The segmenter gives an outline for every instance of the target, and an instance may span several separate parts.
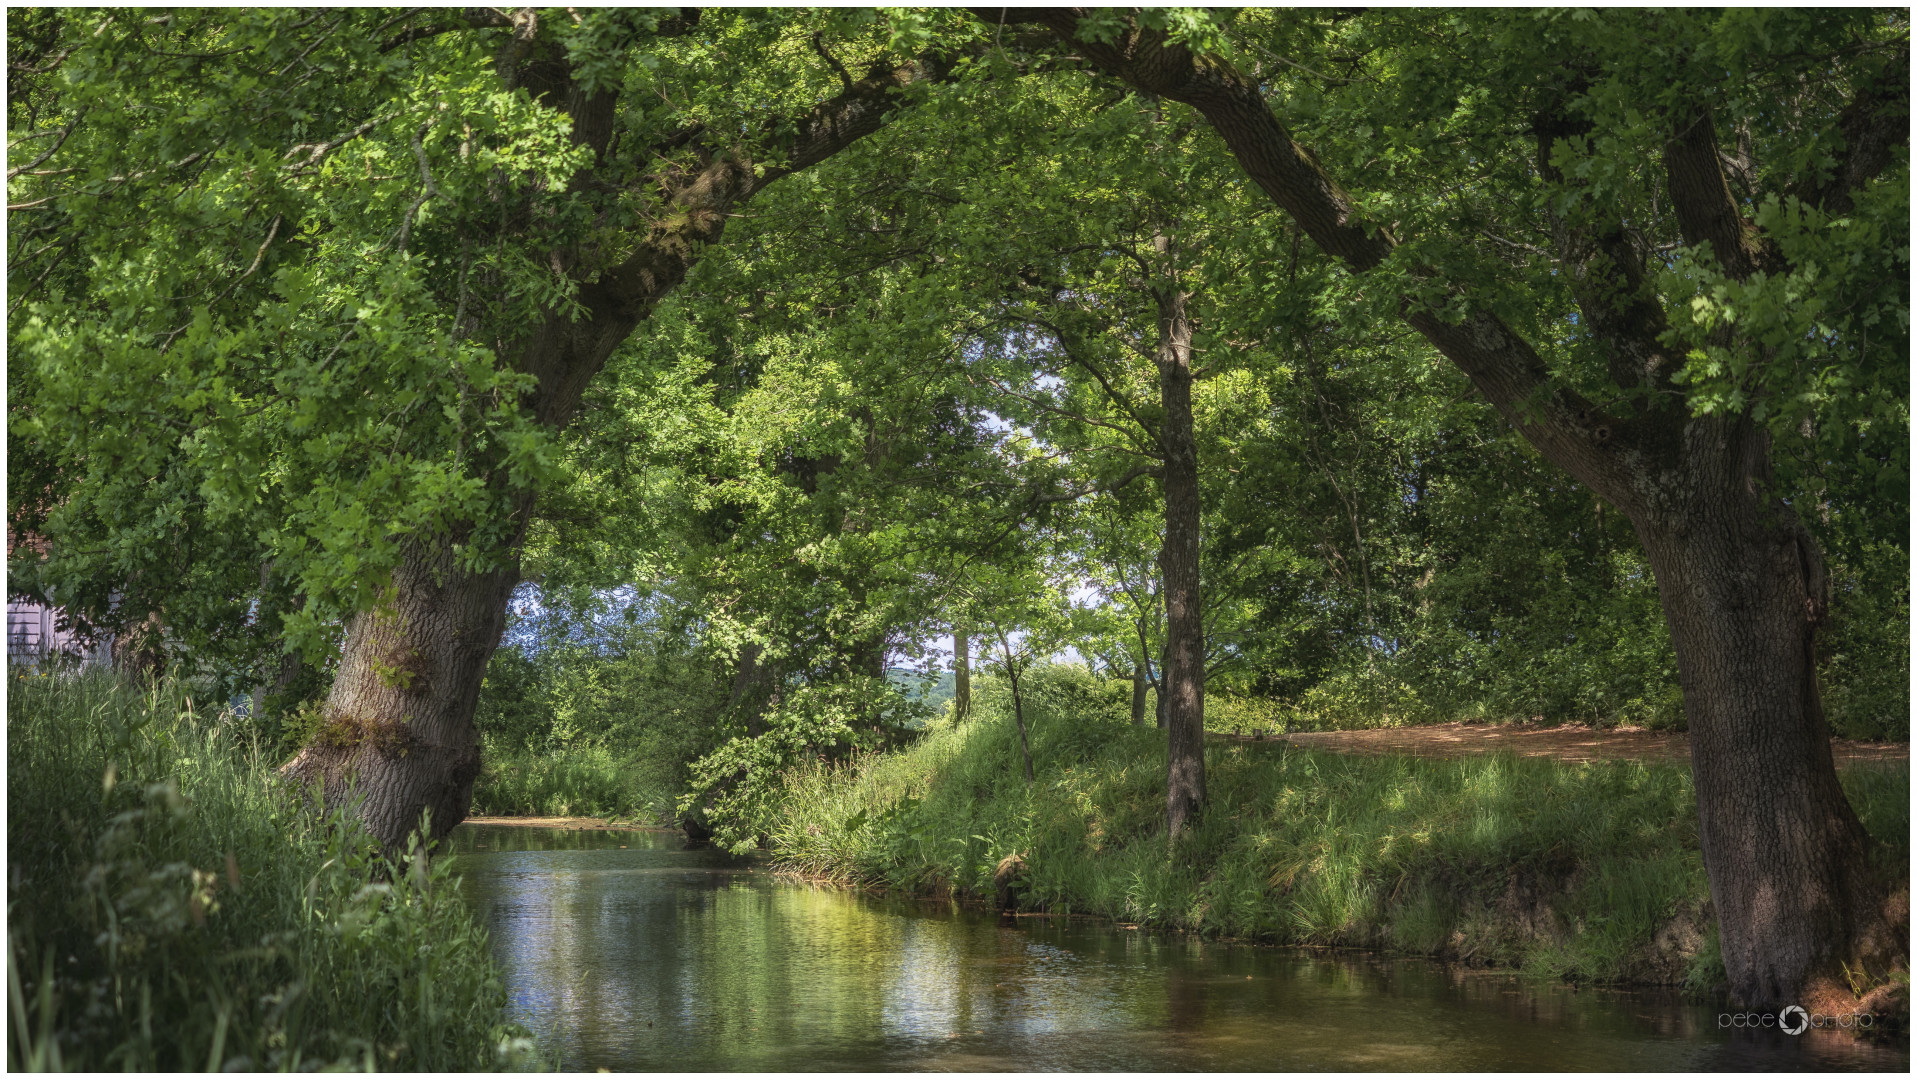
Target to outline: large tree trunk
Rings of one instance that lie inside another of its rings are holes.
[[[1168,830],[1174,841],[1197,818],[1206,803],[1203,716],[1204,646],[1199,574],[1200,514],[1197,460],[1191,401],[1191,326],[1185,310],[1185,297],[1174,284],[1159,293],[1160,323],[1159,364],[1164,415],[1162,432],[1166,534],[1160,557],[1167,611],[1167,634],[1161,698],[1164,724],[1168,730]]]
[[[476,575],[456,568],[449,543],[426,541],[412,547],[394,572],[392,605],[360,613],[349,621],[341,664],[325,707],[321,730],[284,771],[295,782],[319,785],[326,809],[343,808],[362,822],[388,853],[402,852],[424,813],[431,812],[431,839],[440,839],[465,818],[481,761],[473,713],[485,669],[503,630],[508,597],[520,578],[516,567]]]
[[[1868,855],[1869,840],[1837,780],[1816,679],[1814,634],[1826,611],[1825,572],[1817,545],[1788,508],[1761,493],[1769,473],[1764,436],[1749,420],[1697,419],[1686,425],[1680,452],[1685,467],[1662,476],[1671,498],[1654,502],[1632,518],[1656,577],[1677,656],[1691,741],[1701,844],[1732,992],[1749,1006],[1775,1009],[1795,1002],[1815,1011],[1838,1013],[1856,1007],[1840,973],[1845,964],[1879,975],[1905,950],[1907,896],[1890,898]]]

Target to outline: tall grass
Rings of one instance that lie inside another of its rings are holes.
[[[590,816],[632,821],[665,821],[671,818],[673,803],[671,789],[660,782],[638,753],[622,754],[603,746],[586,746],[536,753],[523,749],[512,751],[488,747],[474,792],[471,812],[476,815]]]
[[[1588,980],[1714,984],[1722,978],[1696,834],[1694,793],[1686,767],[1632,762],[1577,764],[1499,756],[1455,760],[1326,754],[1278,744],[1216,744],[1207,751],[1209,808],[1194,832],[1173,852],[1165,833],[1163,733],[1139,728],[1078,668],[1035,672],[1027,707],[1038,779],[1027,786],[1001,692],[984,687],[973,720],[941,727],[907,751],[836,767],[813,764],[790,771],[775,813],[760,824],[786,870],[924,893],[993,896],[995,870],[1007,855],[1021,854],[1020,907],[1100,915],[1154,926],[1299,944],[1378,947]],[[1878,771],[1849,778],[1851,796],[1874,834],[1906,845],[1908,773]]]
[[[527,1062],[532,1044],[504,1022],[505,995],[482,931],[452,887],[450,860],[383,861],[364,832],[302,806],[230,718],[200,709],[176,687],[141,694],[104,675],[14,676],[8,701],[9,1015],[8,1065],[13,1068],[164,1070],[347,1069],[477,1070]]]

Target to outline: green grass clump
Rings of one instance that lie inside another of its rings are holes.
[[[306,1068],[477,1070],[526,1062],[532,1044],[504,1021],[506,998],[484,936],[449,880],[450,860],[386,862],[363,830],[305,807],[229,716],[203,713],[176,687],[144,693],[99,674],[12,677],[8,707],[9,1067],[148,1070],[295,1070]]]
[[[840,767],[810,765],[790,771],[774,813],[761,823],[783,868],[797,872],[918,892],[991,897],[994,870],[1006,855],[1023,855],[1020,907],[1091,914],[1160,927],[1284,943],[1382,948],[1594,981],[1712,984],[1720,979],[1689,770],[1679,765],[1614,762],[1576,764],[1503,755],[1454,760],[1329,754],[1277,744],[1214,743],[1206,755],[1210,809],[1174,854],[1164,832],[1164,735],[1129,725],[1124,711],[1094,689],[1029,693],[1026,706],[1038,779],[1026,786],[1003,688],[985,686],[972,721],[939,727],[915,747]],[[1850,777],[1851,797],[1875,835],[1900,838],[1907,823],[1908,774],[1884,771]],[[1090,680],[1080,669],[1035,670],[1033,683]]]
[[[669,819],[673,800],[638,755],[621,754],[603,746],[584,746],[539,753],[523,750],[515,751],[488,750],[474,791],[471,812],[475,815],[592,816],[610,819],[651,821]]]

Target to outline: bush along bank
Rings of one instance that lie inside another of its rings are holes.
[[[530,1040],[505,1022],[506,994],[481,930],[456,892],[450,860],[384,861],[364,832],[302,806],[229,717],[203,714],[177,687],[141,694],[103,675],[12,677],[8,704],[9,1006],[8,1066],[12,1069],[243,1070],[326,1068],[465,1071],[536,1063]]]
[[[761,838],[788,872],[927,895],[992,900],[1004,893],[1020,909],[1089,914],[1153,927],[1287,944],[1376,948],[1581,981],[1716,987],[1724,978],[1697,840],[1692,778],[1682,766],[1628,762],[1577,764],[1502,756],[1451,760],[1333,755],[1276,744],[1215,744],[1207,753],[1209,806],[1199,827],[1172,853],[1164,833],[1164,735],[1131,726],[1108,692],[1081,669],[1060,666],[1021,680],[1037,778],[1027,786],[1003,688],[981,686],[973,719],[937,729],[913,748],[840,767],[816,764],[790,771],[766,819],[721,831],[737,843]],[[1853,804],[1908,877],[1908,774],[1874,770],[1846,776]]]
[[[639,754],[620,754],[603,747],[566,748],[543,753],[526,750],[496,751],[488,747],[472,798],[470,815],[588,817],[651,824],[669,823],[673,817],[673,800],[663,787],[651,779]]]

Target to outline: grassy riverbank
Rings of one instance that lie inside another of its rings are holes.
[[[488,749],[473,795],[471,815],[576,817],[580,816],[646,823],[671,821],[673,799],[653,778],[640,754],[622,754],[603,747],[583,747],[540,753]]]
[[[1034,672],[1025,705],[1038,781],[1025,784],[1008,699],[989,687],[970,722],[936,730],[915,747],[841,769],[813,765],[793,771],[764,819],[749,826],[771,844],[780,865],[793,871],[921,893],[992,897],[994,871],[1007,855],[1023,857],[1017,900],[1022,908],[1087,913],[1166,928],[1284,943],[1385,948],[1584,980],[1714,985],[1723,977],[1696,835],[1694,794],[1686,767],[1620,761],[1580,765],[1500,756],[1458,760],[1332,755],[1272,744],[1215,744],[1207,754],[1210,811],[1173,857],[1163,827],[1164,751],[1160,732],[1135,728],[1080,668]],[[1854,802],[1872,833],[1901,846],[1895,854],[1907,871],[1908,774],[1902,771],[1862,769],[1845,777]]]
[[[451,886],[448,862],[397,872],[381,862],[364,833],[300,809],[279,784],[271,763],[231,723],[171,689],[144,695],[99,674],[75,678],[15,676],[8,701],[9,1067],[132,1070],[269,1070],[329,1067],[373,1070],[477,1070],[527,1063],[532,1044],[504,1023],[505,994],[481,930]]]

